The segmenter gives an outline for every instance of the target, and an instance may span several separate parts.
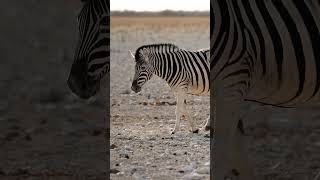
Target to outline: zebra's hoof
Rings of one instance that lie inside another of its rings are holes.
[[[240,173],[235,169],[232,169],[232,170],[229,175],[225,176],[225,178],[223,179],[228,180],[239,180],[240,176],[239,178]]]
[[[199,133],[199,129],[195,129],[197,130],[193,130],[192,133]]]
[[[199,129],[201,131],[209,131],[210,130],[210,126],[206,126]]]

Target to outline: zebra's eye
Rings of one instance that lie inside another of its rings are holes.
[[[142,67],[139,69],[144,70],[147,68],[145,66],[140,66]]]

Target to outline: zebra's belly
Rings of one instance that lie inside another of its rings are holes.
[[[208,82],[207,85],[203,86],[204,85],[199,86],[193,85],[194,86],[190,85],[188,87],[187,94],[201,96],[206,96],[210,94],[210,87]]]
[[[200,93],[192,92],[188,92],[187,94],[191,95],[202,96],[209,96],[210,95],[210,91],[205,92]]]
[[[320,104],[320,92],[315,89],[316,85],[316,81],[306,81],[302,84],[292,76],[292,79],[289,78],[282,82],[275,80],[274,81],[266,80],[259,82],[253,87],[249,91],[245,99],[250,101],[254,101],[275,106],[288,107],[310,106]]]

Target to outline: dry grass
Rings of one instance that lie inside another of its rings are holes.
[[[134,28],[135,30],[140,29],[150,28],[173,29],[187,29],[191,30],[198,29],[204,29],[209,28],[210,21],[210,17],[194,16],[196,17],[128,17],[112,16],[111,19],[111,30],[112,32],[116,32],[120,30],[126,30]]]

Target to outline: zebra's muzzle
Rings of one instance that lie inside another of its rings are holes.
[[[133,92],[134,91],[136,93],[140,92],[141,90],[141,86],[140,88],[137,84],[137,81],[133,81],[131,88]]]
[[[137,93],[141,91],[141,88],[139,87],[133,86],[131,87],[132,91],[135,91],[133,92]]]

